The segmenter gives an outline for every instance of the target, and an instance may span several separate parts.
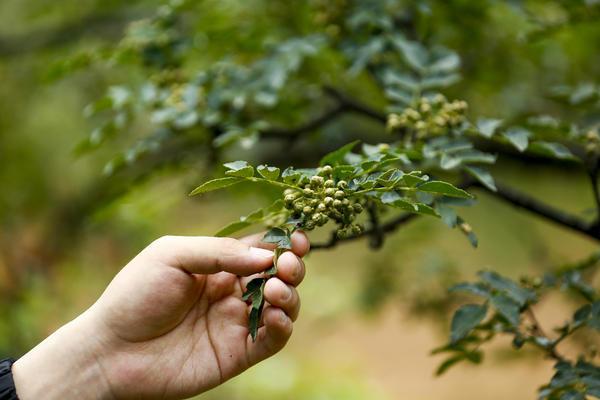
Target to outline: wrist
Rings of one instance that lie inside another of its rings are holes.
[[[63,326],[14,363],[12,370],[17,394],[21,400],[40,399],[107,399],[111,398],[109,386],[105,378],[101,367],[98,358],[101,353],[100,345],[94,340],[94,330],[84,314]]]

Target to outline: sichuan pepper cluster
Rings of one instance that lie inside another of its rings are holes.
[[[357,201],[351,198],[347,182],[343,180],[335,181],[332,174],[334,169],[330,166],[325,166],[318,169],[315,175],[300,182],[304,189],[285,189],[284,194],[284,203],[286,208],[292,212],[292,218],[301,220],[303,229],[311,230],[318,226],[322,226],[331,220],[338,224],[337,236],[342,237],[359,234],[363,231],[363,227],[355,222],[357,215],[363,211],[363,206]]]
[[[456,100],[451,102],[447,100],[445,96],[439,94],[430,99],[426,97],[420,98],[414,106],[406,108],[401,114],[389,114],[387,125],[391,131],[406,129],[415,134],[417,139],[421,139],[429,135],[442,135],[447,134],[450,129],[460,126],[466,119],[467,102]]]

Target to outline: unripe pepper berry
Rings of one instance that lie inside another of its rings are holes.
[[[310,183],[314,186],[318,187],[322,185],[324,182],[324,181],[323,177],[319,176],[312,176],[310,180]]]
[[[320,173],[323,175],[329,175],[333,172],[333,168],[331,166],[327,165],[326,165],[321,168]]]

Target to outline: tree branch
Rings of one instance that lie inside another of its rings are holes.
[[[465,190],[472,188],[482,189],[487,193],[514,206],[530,212],[565,228],[570,229],[583,234],[594,240],[600,241],[600,230],[595,223],[587,222],[578,217],[557,209],[549,205],[505,185],[495,182],[498,190],[495,192],[490,190],[475,180],[468,180],[457,186]],[[378,232],[371,228],[358,235],[354,235],[344,238],[338,238],[333,234],[328,242],[320,243],[316,243],[310,247],[314,250],[329,249],[341,243],[357,240],[366,237],[371,237]],[[419,216],[418,214],[411,214],[407,213],[389,221],[379,227],[380,232],[385,233],[390,233]]]
[[[342,114],[347,111],[346,105],[339,103],[331,109],[319,116],[296,127],[290,128],[272,128],[262,131],[260,134],[262,138],[283,139],[291,141],[295,141],[302,135],[320,128],[332,121]]]
[[[516,207],[526,210],[564,227],[576,231],[596,240],[600,240],[600,230],[596,227],[594,223],[590,223],[576,216],[560,210],[505,185],[496,183],[497,188],[497,192],[492,191],[475,181],[472,186],[482,189],[493,196],[502,200]]]

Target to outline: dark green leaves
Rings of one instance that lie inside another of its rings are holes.
[[[502,120],[485,118],[479,118],[476,125],[479,133],[483,136],[487,138],[491,138],[495,133],[498,127],[502,126]]]
[[[487,188],[495,192],[497,191],[497,189],[494,178],[492,176],[487,170],[478,167],[468,166],[464,170],[476,179]]]
[[[243,295],[241,300],[250,302],[251,306],[251,310],[249,316],[249,324],[248,322],[249,331],[253,341],[256,340],[258,330],[261,321],[264,302],[264,289],[267,279],[265,278],[255,278],[249,282]]]
[[[472,198],[473,196],[467,192],[449,183],[441,181],[430,181],[417,186],[420,191],[438,194],[452,197],[465,198]]]
[[[525,151],[529,144],[529,139],[532,133],[523,128],[518,127],[514,127],[507,130],[503,135],[508,141],[511,144],[521,152]]]
[[[281,228],[276,227],[269,230],[265,235],[262,240],[263,242],[276,244],[278,248],[287,249],[292,249],[291,236],[290,232],[286,230]]]
[[[520,307],[518,303],[511,298],[503,294],[495,294],[491,296],[491,303],[494,308],[513,326],[517,327],[519,325],[520,317]]]
[[[515,282],[498,274],[498,273],[491,271],[483,271],[479,273],[479,275],[483,282],[490,286],[493,289],[504,294],[513,300],[520,306],[522,306],[529,302],[536,301],[536,295],[534,291],[525,288],[519,285]]]
[[[228,187],[236,184],[242,182],[242,180],[235,177],[226,177],[224,178],[219,178],[206,182],[195,189],[190,193],[190,196],[201,194],[212,191]]]
[[[531,151],[554,158],[566,160],[578,160],[569,149],[565,146],[559,143],[555,143],[542,141],[537,141],[532,143],[530,147]]]
[[[460,307],[454,314],[451,324],[451,332],[450,337],[452,343],[455,343],[466,337],[485,317],[487,313],[487,305],[468,304]]]
[[[336,150],[326,155],[321,159],[320,164],[321,166],[328,165],[334,166],[345,163],[344,160],[345,156],[352,151],[352,150],[360,141],[357,140],[347,144]]]
[[[566,361],[559,361],[554,365],[555,373],[549,384],[545,385],[540,389],[538,399],[541,400],[584,400],[591,397],[597,398],[600,397],[600,368],[594,364],[581,359],[574,363]]]

